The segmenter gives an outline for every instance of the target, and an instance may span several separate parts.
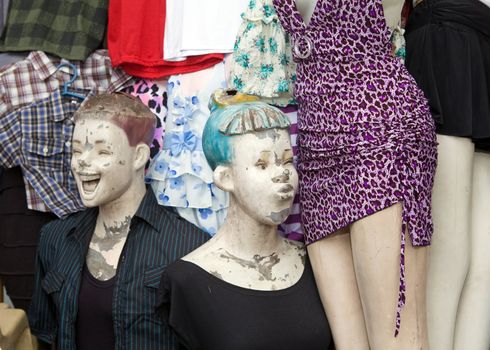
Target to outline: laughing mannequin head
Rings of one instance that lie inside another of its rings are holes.
[[[298,184],[298,177],[293,164],[293,156],[289,133],[289,120],[281,111],[276,108],[261,102],[248,102],[217,108],[212,114],[205,127],[203,135],[203,150],[214,172],[214,180],[216,185],[225,191],[230,192],[232,200],[230,205],[236,205],[245,214],[257,222],[266,225],[276,225],[284,221],[288,215]]]
[[[75,125],[72,142],[73,148],[71,167],[84,205],[88,207],[96,207],[120,200],[124,200],[135,188],[144,189],[144,168],[149,156],[149,146],[151,142],[156,122],[155,118],[151,111],[138,100],[128,95],[122,94],[103,94],[91,98],[75,113]]]

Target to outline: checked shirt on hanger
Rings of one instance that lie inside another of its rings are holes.
[[[4,125],[8,124],[12,127],[12,115],[6,120],[9,114],[40,100],[47,98],[71,78],[71,72],[68,66],[57,69],[58,65],[67,61],[54,58],[41,51],[30,52],[26,59],[4,67],[0,71],[0,120],[1,130],[7,130]],[[79,75],[72,85],[73,89],[89,90],[93,89],[94,94],[119,91],[133,84],[135,79],[120,70],[112,67],[111,62],[106,50],[97,50],[84,61],[71,61],[77,69]],[[42,192],[38,193],[24,175],[28,208],[32,210],[47,212],[51,211]],[[0,132],[2,152],[8,146],[11,151],[16,148],[8,143],[16,138]],[[11,161],[7,161],[5,157],[0,155],[0,166],[9,167],[14,166]],[[20,124],[26,119],[17,118],[17,130],[28,129]],[[65,209],[58,210],[57,215],[70,213]],[[49,108],[44,111],[50,114],[53,109]],[[38,128],[42,128],[42,123],[37,122]],[[65,135],[65,143],[71,136]],[[22,145],[19,139],[14,145]],[[53,121],[49,119],[45,116],[43,121]],[[19,154],[26,150],[16,150]],[[26,161],[23,157],[22,161]]]

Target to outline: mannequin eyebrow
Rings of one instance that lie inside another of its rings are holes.
[[[106,144],[107,143],[106,140],[95,140],[95,144],[97,145],[98,144]]]
[[[286,149],[283,154],[283,159],[288,159],[293,157],[293,154],[291,149]]]
[[[263,151],[261,151],[260,154],[260,159],[265,159],[269,157],[271,152],[272,151],[265,150]]]

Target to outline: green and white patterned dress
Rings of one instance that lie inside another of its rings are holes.
[[[284,30],[279,21],[271,0],[251,0],[242,16],[243,21],[239,29],[235,44],[231,65],[231,72],[228,83],[229,87],[240,92],[259,96],[266,102],[281,106],[296,104],[292,96],[294,82],[296,78],[296,64],[292,61],[291,46],[288,35]]]

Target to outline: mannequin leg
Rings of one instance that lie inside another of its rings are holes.
[[[454,345],[454,350],[486,350],[490,349],[490,256],[487,251],[490,246],[490,220],[489,216],[490,210],[490,154],[476,152],[474,159],[472,206],[471,251],[471,260],[469,270],[459,305],[456,326]]]
[[[330,326],[337,350],[368,350],[369,346],[365,328],[363,314],[356,281],[351,251],[350,235],[344,232],[335,234],[330,237],[320,240],[308,246],[308,253],[313,268],[318,289]]]
[[[428,349],[425,295],[426,289],[425,277],[426,273],[427,247],[413,247],[407,237],[405,261],[405,274],[407,283],[406,298],[406,304],[402,311],[401,328],[400,333],[394,338],[396,308],[398,297],[401,235],[402,219],[402,202],[355,222],[351,227],[351,239],[354,264],[363,310],[371,350],[386,350],[395,349],[399,350]]]
[[[453,349],[453,342],[456,317],[461,293],[469,266],[469,244],[472,174],[474,147],[473,143],[468,139],[442,135],[438,135],[438,161],[433,192],[433,210],[434,232],[432,243],[430,247],[429,256],[427,300],[429,341],[431,350],[444,350]]]

